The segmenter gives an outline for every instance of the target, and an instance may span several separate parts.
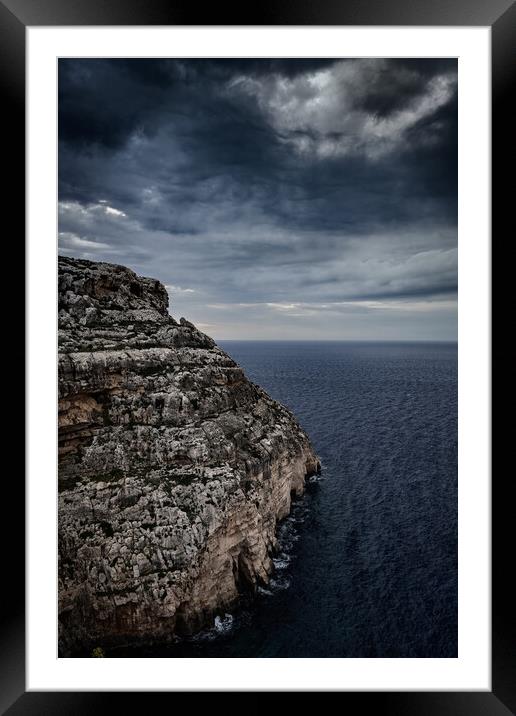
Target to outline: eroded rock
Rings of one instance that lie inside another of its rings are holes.
[[[320,468],[308,438],[291,413],[246,378],[241,368],[208,337],[183,318],[178,324],[168,313],[168,293],[159,281],[140,277],[125,267],[61,257],[59,261],[59,601],[61,653],[67,654],[101,645],[167,640],[178,634],[196,632],[246,592],[253,592],[259,583],[266,583],[271,572],[277,522],[289,513],[292,495],[303,492],[305,477]]]

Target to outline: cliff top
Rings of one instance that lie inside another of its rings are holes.
[[[125,309],[136,310],[149,309],[158,311],[160,315],[167,315],[169,303],[168,294],[163,284],[156,279],[138,276],[135,272],[124,266],[102,262],[95,262],[83,259],[59,256],[59,307],[70,310],[79,300],[91,307],[120,310]]]
[[[164,285],[156,279],[139,276],[129,268],[119,265],[60,256],[58,260],[58,296],[59,352],[63,353],[134,348],[167,347],[213,347],[215,343],[182,317],[178,323],[168,312],[169,298]]]

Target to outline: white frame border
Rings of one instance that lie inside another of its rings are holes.
[[[487,691],[491,690],[490,563],[490,40],[490,28],[376,27],[156,27],[27,27],[27,171],[28,411],[27,531],[27,690],[338,690],[369,691],[462,690]],[[361,57],[459,57],[459,599],[459,655],[457,659],[232,659],[229,670],[224,659],[173,659],[143,659],[58,659],[56,653],[57,613],[57,536],[55,408],[57,391],[56,360],[57,151],[56,132],[56,60],[58,56],[269,57]]]

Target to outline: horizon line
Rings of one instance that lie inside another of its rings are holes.
[[[251,338],[212,338],[216,341],[231,342],[268,342],[291,343],[297,342],[314,343],[328,342],[353,343],[443,343],[458,344],[458,339],[337,339],[304,339],[306,338],[292,339],[262,338],[255,339]]]

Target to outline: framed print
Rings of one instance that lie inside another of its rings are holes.
[[[252,17],[228,17],[224,7],[197,17],[182,3],[38,3],[0,2],[2,74],[9,139],[28,153],[14,155],[7,206],[26,218],[27,386],[26,514],[21,480],[8,488],[19,539],[8,539],[9,601],[3,626],[3,709],[10,714],[57,712],[90,713],[112,698],[174,698],[167,692],[338,691],[351,708],[367,703],[388,713],[506,714],[516,708],[509,580],[510,515],[505,468],[492,469],[491,395],[503,394],[512,356],[500,338],[510,283],[491,239],[500,236],[511,200],[502,172],[508,167],[511,130],[506,98],[514,67],[514,5],[504,1],[476,10],[452,2],[440,10],[423,3],[349,3],[338,9],[263,5]],[[510,443],[507,423],[497,419],[493,439],[497,460]],[[498,273],[491,292],[491,260]]]

